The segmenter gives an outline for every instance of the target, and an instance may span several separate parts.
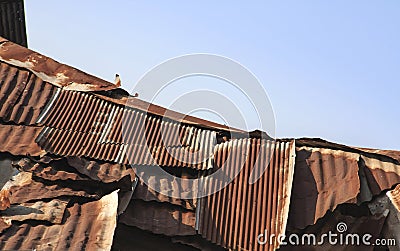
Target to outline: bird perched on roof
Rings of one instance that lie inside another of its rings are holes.
[[[114,82],[117,87],[121,86],[121,82],[119,74],[116,74],[115,77],[115,81]]]
[[[139,97],[139,93],[136,92],[133,96],[134,97]]]

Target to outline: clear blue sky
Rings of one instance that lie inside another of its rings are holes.
[[[55,59],[110,81],[113,81],[115,73],[120,73],[124,88],[130,90],[145,72],[166,59],[189,53],[213,53],[231,58],[246,66],[258,77],[269,94],[276,116],[276,137],[319,137],[344,144],[367,147],[389,149],[400,149],[399,111],[400,75],[400,0],[377,1],[265,1],[238,4],[233,1],[203,1],[199,2],[179,1],[83,1],[25,0],[29,47]]]

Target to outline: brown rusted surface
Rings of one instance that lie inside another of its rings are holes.
[[[8,190],[13,194],[10,198],[11,204],[16,204],[30,201],[35,200],[43,199],[54,198],[62,196],[67,196],[92,197],[92,198],[96,197],[96,194],[91,194],[85,191],[81,190],[77,190],[57,184],[45,185],[47,184],[32,179],[32,173],[26,172],[21,172],[13,177],[3,188],[2,190]]]
[[[6,210],[0,212],[0,217],[4,220],[18,221],[31,220],[37,220],[46,221],[57,224],[61,223],[68,201],[55,199],[48,202],[39,201],[34,203],[22,203],[18,205],[13,205]]]
[[[28,126],[24,126],[4,125],[0,124],[0,152],[6,152],[10,153],[14,155],[20,155],[37,156],[42,155],[46,153],[35,141],[40,132],[43,129],[39,127]]]
[[[395,185],[400,183],[400,164],[396,164],[392,162],[383,161],[377,158],[373,158],[362,156],[362,160],[361,164],[364,169],[365,174],[369,189],[373,195],[379,194],[384,190],[391,189]]]
[[[80,204],[76,203],[66,209],[61,224],[49,224],[47,220],[35,221],[24,221],[16,223],[4,230],[0,237],[0,249],[5,250],[106,250],[111,250],[113,235],[116,225],[116,213],[118,201],[118,196],[116,191],[96,201]]]
[[[359,154],[346,152],[341,150],[334,150],[322,148],[301,147],[297,148],[295,170],[293,185],[293,191],[291,201],[291,207],[289,221],[289,226],[297,228],[302,228],[313,224],[329,210],[333,211],[337,205],[348,202],[357,203],[357,196],[360,190],[360,186],[358,162],[360,157]]]
[[[183,167],[192,167],[198,169],[208,169],[212,167],[211,158],[216,141],[216,132],[202,129],[172,121],[168,121],[161,118],[132,109],[127,109],[118,105],[100,99],[93,95],[70,91],[61,91],[55,100],[50,106],[49,112],[45,112],[39,122],[46,126],[37,141],[46,151],[63,156],[84,156],[95,159],[127,164],[142,165],[153,165]]]
[[[68,164],[74,168],[79,172],[89,177],[94,180],[98,180],[107,183],[117,181],[125,176],[130,175],[133,179],[135,176],[133,169],[128,166],[114,163],[96,161],[78,157],[74,156],[75,157],[68,157],[67,160]]]
[[[56,87],[43,81],[28,71],[10,65],[2,62],[0,62],[0,117],[2,121],[20,124],[31,125],[35,124],[46,105],[54,94],[56,90]]]
[[[27,47],[27,38],[25,21],[24,4],[23,0],[1,0],[0,3],[0,42],[3,37],[9,39],[9,40],[21,45]]]
[[[0,191],[0,210],[4,210],[10,207],[10,195],[9,190],[5,189]]]
[[[138,200],[132,200],[127,209],[124,213],[120,215],[119,222],[128,225],[137,227],[143,230],[146,230],[156,234],[162,234],[167,236],[184,235],[196,235],[195,224],[195,212],[183,209],[180,207],[174,206],[167,203],[145,202]]]
[[[226,176],[230,177],[234,169],[239,170],[239,164],[243,159],[244,163],[243,168],[235,179],[227,186],[218,192],[201,199],[198,226],[198,231],[205,239],[229,249],[236,250],[273,250],[279,246],[276,241],[270,245],[259,245],[256,238],[266,230],[270,233],[278,235],[285,232],[288,213],[294,164],[294,142],[275,142],[266,140],[254,139],[252,140],[235,140],[224,144],[219,149],[215,157],[217,166],[227,165]],[[249,183],[250,174],[252,170],[262,177],[253,184]],[[206,185],[206,189],[211,189],[221,181],[217,180]],[[234,157],[226,159],[229,154]],[[257,156],[261,157],[256,161]],[[265,169],[264,174],[260,173]]]
[[[77,69],[58,62],[50,58],[11,42],[4,42],[0,44],[0,61],[28,70],[44,81],[67,90],[73,90],[86,92],[87,91],[98,91],[114,89],[120,87],[119,86],[101,79],[85,73]]]
[[[147,170],[143,170],[137,174],[141,177],[137,185],[134,193],[132,198],[139,199],[145,201],[167,202],[174,205],[178,205],[190,210],[195,210],[197,203],[197,199],[185,200],[187,199],[181,199],[179,198],[188,194],[186,193],[192,193],[193,195],[197,195],[198,186],[197,182],[193,182],[195,186],[191,187],[184,187],[184,181],[179,182],[179,181],[175,179],[171,182],[170,182],[165,178],[151,176],[146,178],[146,183],[141,179],[146,177],[141,173]],[[152,187],[156,187],[159,192],[156,191],[148,187],[146,184],[150,184]]]
[[[388,191],[387,195],[398,212],[400,212],[400,185],[397,185],[393,190],[389,191]]]

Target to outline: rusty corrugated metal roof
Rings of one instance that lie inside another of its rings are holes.
[[[328,210],[334,210],[337,205],[348,202],[357,203],[357,196],[360,191],[360,184],[358,163],[360,156],[359,154],[337,150],[323,148],[297,147],[295,169],[293,184],[293,191],[291,201],[291,207],[289,221],[289,226],[297,228],[303,228],[314,223],[320,218],[325,215]]]
[[[62,156],[84,156],[96,159],[111,161],[119,163],[139,165],[153,165],[183,167],[191,167],[199,169],[208,169],[212,167],[211,159],[205,158],[211,155],[216,144],[216,131],[205,130],[173,121],[166,121],[161,118],[136,110],[123,107],[101,99],[89,94],[71,91],[61,91],[39,119],[39,123],[46,126],[36,141],[47,151]],[[122,129],[127,129],[126,135],[123,135]],[[125,155],[131,156],[134,152],[134,157],[128,159]],[[148,147],[151,152],[146,152],[144,146]]]
[[[24,0],[0,0],[0,36],[4,37],[14,42],[23,46],[27,47],[27,39],[25,19],[24,6]]]
[[[35,124],[39,116],[42,112],[45,106],[54,94],[56,87],[43,81],[28,71],[10,65],[2,62],[0,62],[0,118],[5,122],[11,122],[19,124],[31,125]]]
[[[259,245],[256,238],[266,230],[271,234],[279,235],[285,232],[288,213],[294,164],[294,142],[276,142],[256,139],[248,140],[234,140],[223,145],[218,152],[220,157],[216,157],[217,166],[222,166],[225,161],[225,156],[230,152],[234,158],[231,163],[226,163],[230,168],[229,172],[239,168],[240,157],[245,159],[244,167],[233,181],[220,191],[201,199],[198,227],[198,232],[205,238],[211,242],[233,250],[273,250],[279,246],[277,242],[270,245]],[[268,166],[261,178],[253,184],[249,184],[250,173],[255,163],[254,170],[259,173]],[[206,188],[212,188],[215,184],[207,184]],[[258,154],[262,157],[256,162]],[[271,157],[271,163],[267,163]],[[217,180],[211,183],[221,182]]]

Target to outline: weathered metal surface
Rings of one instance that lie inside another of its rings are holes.
[[[113,235],[116,225],[116,215],[118,200],[117,191],[105,196],[99,200],[82,204],[76,203],[66,209],[63,220],[61,224],[49,224],[48,221],[37,221],[36,223],[25,221],[9,226],[0,236],[0,249],[5,250],[100,250],[111,250]]]
[[[398,164],[391,162],[384,161],[377,158],[373,158],[362,156],[361,166],[364,170],[369,189],[373,195],[379,194],[383,191],[391,188],[395,185],[400,183],[400,164]]]
[[[0,212],[0,216],[3,220],[7,221],[9,220],[13,221],[36,220],[47,221],[56,224],[61,224],[62,220],[68,201],[55,199],[48,202],[40,201],[32,203],[22,203],[17,205],[13,205],[9,208],[5,210]]]
[[[321,148],[302,147],[297,148],[295,170],[293,185],[293,191],[291,201],[291,207],[289,219],[289,227],[302,228],[314,224],[319,218],[323,217],[328,210],[333,211],[337,205],[348,202],[357,203],[357,196],[360,191],[360,186],[358,162],[360,157],[359,154],[337,150]]]
[[[12,195],[10,199],[11,204],[16,204],[25,202],[29,202],[33,200],[45,199],[54,198],[62,196],[75,196],[92,198],[96,197],[96,194],[92,194],[87,192],[83,190],[75,190],[72,188],[67,187],[60,184],[52,184],[48,185],[44,183],[32,179],[32,173],[26,172],[21,172],[14,176],[10,181],[6,183],[2,190],[6,190],[10,191]]]
[[[220,124],[214,122],[184,114],[174,111],[168,109],[131,96],[126,96],[112,97],[96,93],[95,95],[100,98],[104,100],[110,101],[113,103],[128,107],[152,114],[158,116],[159,116],[186,124],[192,125],[201,128],[211,130],[219,130],[232,133],[234,135],[242,136],[247,134],[247,132],[240,129],[235,128]]]
[[[27,70],[23,70],[0,61],[0,119],[6,122],[11,122],[19,124],[32,125],[36,123],[36,121],[46,105],[54,94],[56,89],[56,87],[43,81],[39,78],[32,74]]]
[[[33,51],[9,41],[5,41],[0,44],[0,60],[14,66],[26,69],[31,72],[44,81],[52,84],[58,87],[61,87],[66,90],[73,90],[86,92],[87,91],[98,91],[115,89],[120,86],[117,84],[111,83],[83,72],[77,69],[58,62],[52,59]]]
[[[63,159],[51,161],[50,163],[37,163],[27,158],[23,158],[15,164],[20,167],[21,170],[32,173],[32,175],[48,181],[90,181],[90,179],[79,173],[77,173],[75,169],[67,165],[67,161]]]
[[[151,231],[156,234],[162,234],[167,236],[186,235],[196,235],[195,224],[195,212],[183,209],[180,207],[174,206],[167,203],[145,202],[138,200],[132,200],[127,209],[124,213],[120,215],[119,222],[128,225],[137,227],[143,230]]]
[[[78,172],[88,176],[89,177],[94,180],[98,180],[107,183],[117,181],[125,176],[130,175],[133,179],[135,176],[133,169],[126,165],[97,161],[74,156],[72,157],[67,157],[67,161],[69,165],[76,169]]]
[[[101,99],[93,95],[70,91],[61,91],[51,106],[48,112],[43,113],[40,123],[46,126],[37,141],[46,151],[63,156],[84,156],[96,159],[136,165],[153,165],[183,167],[192,167],[198,169],[208,169],[212,167],[212,155],[216,141],[216,132],[181,124],[175,121],[167,120],[133,109],[128,109]]]
[[[7,38],[7,39],[23,46],[27,47],[27,38],[25,21],[24,4],[23,0],[0,0],[0,36]]]
[[[19,156],[23,155],[34,156],[38,156],[46,153],[36,142],[35,144],[35,139],[39,134],[42,129],[41,127],[26,126],[4,125],[0,124],[0,152],[7,152]]]
[[[316,224],[307,227],[306,229],[292,232],[287,232],[285,241],[288,245],[284,245],[279,249],[285,251],[289,250],[298,251],[296,250],[323,251],[334,251],[338,250],[345,251],[359,251],[386,250],[384,246],[379,249],[375,249],[375,239],[381,237],[381,232],[387,216],[387,213],[383,214],[371,215],[366,216],[362,215],[357,217],[341,213],[339,209],[332,212],[327,213],[324,217],[318,220]],[[367,234],[372,236],[368,239],[364,239],[372,244],[370,245],[364,244],[362,238]],[[352,235],[358,235],[358,245],[357,242],[357,237],[352,238],[347,237],[347,234]],[[343,231],[341,232],[337,231],[339,222]],[[298,239],[291,237],[294,233],[298,238]],[[309,238],[310,235],[315,236],[315,243],[313,238]],[[333,237],[327,237],[330,231]],[[339,237],[341,233],[343,237]],[[358,208],[359,212],[362,210]],[[346,226],[344,230],[344,223]],[[348,244],[346,246],[346,240]]]
[[[232,171],[239,170],[239,163],[244,160],[243,168],[235,179],[227,186],[220,191],[201,199],[199,216],[198,231],[203,237],[212,242],[232,250],[273,250],[279,246],[277,242],[261,246],[257,241],[258,235],[267,231],[271,234],[279,235],[285,232],[288,213],[294,167],[294,142],[277,142],[255,139],[233,141],[223,144],[215,158],[216,166],[222,166],[226,160],[226,156],[230,155],[235,158],[227,160],[228,169],[226,176],[230,176]],[[250,174],[252,170],[262,177],[253,184],[249,183]],[[206,184],[206,189],[213,189],[220,180]]]

